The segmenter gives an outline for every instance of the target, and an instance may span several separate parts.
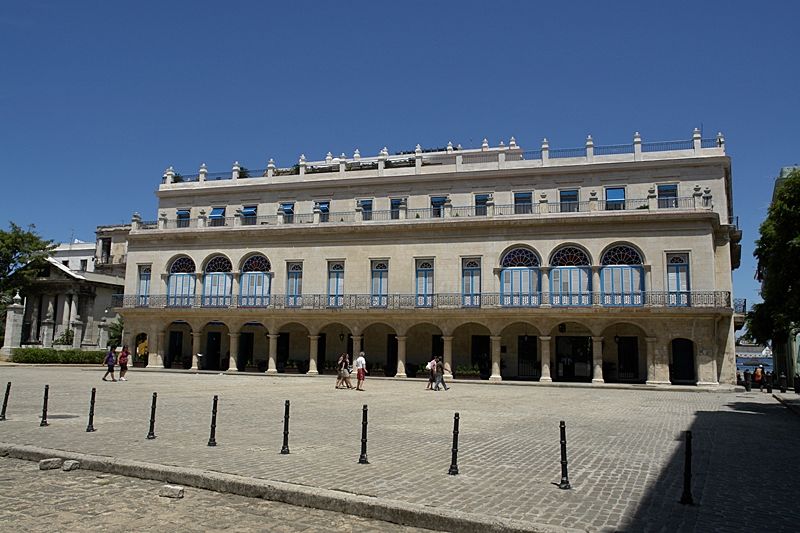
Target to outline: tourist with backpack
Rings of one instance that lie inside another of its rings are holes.
[[[118,381],[114,378],[115,355],[115,350],[116,346],[111,345],[104,359],[104,363],[107,367],[107,370],[105,374],[102,378],[103,381],[108,381],[107,376],[111,375],[111,381],[114,382]]]

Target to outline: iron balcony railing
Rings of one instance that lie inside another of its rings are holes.
[[[341,309],[358,310],[381,309],[463,309],[533,308],[549,305],[555,307],[660,307],[731,308],[731,294],[727,291],[633,291],[625,293],[591,292],[563,293],[534,292],[525,294],[484,293],[480,294],[445,293],[429,294],[351,294],[335,295],[319,294],[285,295],[279,294],[252,296],[219,295],[215,296],[193,295],[114,295],[112,303],[115,308],[238,308],[279,309]]]
[[[747,313],[747,300],[743,298],[734,298],[733,301],[733,305],[734,313],[743,314]]]

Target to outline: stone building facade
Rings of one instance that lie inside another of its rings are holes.
[[[125,292],[116,303],[125,320],[127,344],[136,345],[148,340],[150,366],[318,373],[328,371],[340,353],[365,351],[374,372],[396,377],[413,376],[432,355],[441,355],[455,377],[473,375],[496,381],[504,379],[714,385],[735,383],[732,269],[738,267],[740,233],[734,222],[730,165],[722,136],[704,140],[697,129],[689,140],[646,144],[637,133],[631,144],[595,147],[591,136],[580,149],[551,150],[546,140],[534,150],[525,150],[514,141],[494,147],[422,149],[391,155],[385,147],[376,157],[326,155],[325,160],[307,161],[303,155],[294,167],[249,170],[236,163],[231,172],[182,175],[168,168],[158,190],[158,220],[144,221],[135,214],[128,240]]]

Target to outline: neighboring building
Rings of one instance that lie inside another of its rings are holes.
[[[2,354],[8,357],[13,347],[66,345],[82,349],[105,349],[108,324],[118,316],[112,307],[112,296],[123,291],[124,285],[125,236],[130,229],[130,225],[122,226],[100,226],[97,231],[98,243],[88,243],[76,240],[56,247],[43,270],[33,283],[9,309]],[[104,248],[101,244],[106,239],[113,240],[112,249],[115,255],[106,257],[95,255],[96,251]]]
[[[92,247],[94,256],[95,269],[99,272],[115,276],[124,277],[126,268],[127,241],[131,226],[130,224],[120,224],[118,225],[112,225],[98,226],[96,232],[97,237],[96,241],[96,245]]]
[[[510,144],[469,150],[451,146],[436,151],[417,150],[390,156],[385,147],[377,157],[328,157],[311,163],[303,155],[294,167],[248,170],[235,163],[230,173],[182,175],[168,169],[158,190],[158,221],[143,221],[135,214],[128,241],[125,295],[116,302],[125,321],[127,345],[148,339],[151,366],[199,366],[211,369],[258,368],[272,373],[295,367],[312,375],[330,367],[340,353],[365,351],[373,370],[401,377],[412,375],[433,355],[441,355],[457,376],[479,371],[486,379],[650,383],[733,384],[735,379],[734,318],[731,271],[739,265],[741,235],[733,217],[731,174],[722,136],[704,140],[696,129],[691,140],[643,143],[637,133],[632,144],[595,147],[590,136],[582,148],[551,151],[546,140],[539,149],[523,150],[512,137]]]

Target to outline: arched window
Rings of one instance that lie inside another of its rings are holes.
[[[504,254],[501,260],[501,305],[511,307],[525,307],[538,306],[540,302],[540,264],[538,256],[528,248],[518,247],[510,250]]]
[[[371,307],[386,307],[388,303],[388,262],[383,260],[373,260],[371,263]]]
[[[203,292],[202,305],[206,307],[226,307],[230,305],[232,289],[232,265],[229,259],[224,256],[218,255],[209,260],[206,265],[203,283]]]
[[[189,257],[183,256],[174,260],[170,267],[167,283],[167,306],[174,307],[190,307],[194,305],[195,288],[196,280],[195,271],[196,269],[194,261]]]
[[[643,305],[644,278],[642,257],[636,249],[627,245],[617,245],[608,249],[603,255],[601,262],[601,303],[606,306],[634,306]]]
[[[345,267],[343,261],[330,261],[328,264],[328,307],[340,307],[343,305],[344,291],[344,279]]]
[[[246,260],[242,266],[242,273],[240,279],[240,288],[239,305],[242,307],[266,307],[270,304],[272,275],[270,261],[264,255],[253,255]]]
[[[433,260],[421,259],[416,260],[416,307],[432,307],[433,303],[434,279],[434,273]]]
[[[468,258],[462,260],[462,305],[465,307],[480,307],[481,303],[481,263],[479,258]]]
[[[303,264],[299,262],[287,263],[287,286],[286,303],[287,307],[302,307],[302,288]]]
[[[574,246],[565,246],[556,251],[551,258],[550,286],[551,296],[551,304],[557,306],[586,306],[591,305],[591,277],[590,260],[587,254],[579,248]]]

